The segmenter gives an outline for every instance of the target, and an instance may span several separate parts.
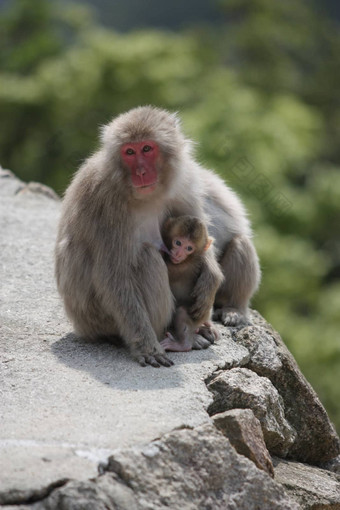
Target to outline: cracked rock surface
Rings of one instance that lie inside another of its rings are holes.
[[[168,354],[175,363],[174,367],[157,369],[140,367],[123,348],[118,348],[107,342],[90,343],[76,338],[66,317],[56,290],[53,274],[53,252],[60,206],[53,193],[36,185],[26,186],[9,172],[0,171],[0,386],[1,392],[0,425],[0,503],[4,508],[57,509],[157,509],[161,508],[216,509],[292,509],[312,507],[289,495],[283,487],[244,456],[237,453],[223,434],[216,429],[208,412],[215,413],[216,399],[227,401],[227,409],[249,407],[260,421],[267,448],[278,455],[316,465],[332,465],[339,452],[339,440],[317,396],[302,375],[278,335],[257,313],[253,313],[254,326],[238,330],[221,327],[221,341],[207,350]],[[339,487],[337,475],[333,474],[331,508],[340,503],[335,494]],[[247,381],[259,382],[257,399],[249,398]],[[272,436],[265,431],[272,426],[279,439],[272,448]],[[216,384],[222,378],[228,388],[217,389]],[[321,478],[330,472],[313,467]],[[237,389],[232,384],[236,377],[239,383]],[[313,493],[313,505],[319,496]]]

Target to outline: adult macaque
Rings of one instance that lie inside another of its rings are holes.
[[[207,307],[203,315],[193,320],[190,315],[190,309],[193,304],[192,293],[204,262],[203,255],[209,248],[213,240],[208,234],[205,224],[198,218],[187,215],[166,220],[161,231],[164,243],[168,251],[165,255],[165,259],[168,270],[170,287],[176,303],[176,309],[171,326],[166,338],[161,343],[165,350],[181,352],[208,347],[218,336],[218,331],[210,321],[214,298],[213,294],[208,296]],[[220,270],[220,276],[216,281],[216,292],[224,278]],[[198,333],[203,333],[203,336]]]
[[[217,293],[216,302],[222,322],[228,326],[247,321],[248,301],[258,284],[260,275],[257,256],[250,239],[250,228],[243,208],[237,196],[213,173],[200,167],[191,156],[190,144],[183,136],[176,116],[162,110],[148,106],[134,109],[116,118],[103,129],[100,149],[81,166],[65,194],[56,247],[56,275],[59,292],[63,298],[66,310],[78,334],[90,338],[120,336],[129,347],[134,357],[141,365],[168,366],[172,364],[160,343],[173,314],[174,305],[165,264],[158,250],[162,243],[159,227],[168,216],[193,215],[211,224],[211,234],[214,238],[219,261],[226,276]],[[220,271],[212,249],[204,253],[200,275],[192,292],[193,304],[190,309],[190,317],[195,321],[209,309]]]

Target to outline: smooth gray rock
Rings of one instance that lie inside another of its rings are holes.
[[[340,510],[340,476],[319,468],[296,462],[274,458],[273,460],[275,471],[275,479],[283,485],[291,496],[300,504],[302,509],[307,510]]]
[[[255,416],[251,409],[233,409],[213,416],[213,420],[215,425],[229,440],[238,453],[245,456],[254,462],[257,467],[267,472],[270,476],[274,477],[274,471],[270,455],[266,447],[260,422]]]
[[[283,399],[286,418],[290,425],[296,432],[296,437],[288,452],[288,456],[293,459],[321,466],[338,456],[340,452],[340,445],[339,438],[322,405],[316,393],[301,372],[295,360],[284,344],[280,336],[257,312],[252,311],[252,319],[255,325],[239,330],[234,336],[236,342],[246,347],[250,354],[250,361],[246,366],[261,376],[265,376],[269,378]]]
[[[209,390],[213,393],[214,399],[213,403],[209,406],[208,412],[211,415],[235,408],[251,409],[260,422],[267,447],[270,452],[279,456],[285,457],[289,449],[295,438],[295,433],[285,418],[284,407],[283,402],[277,390],[267,378],[258,376],[257,374],[248,369],[242,368],[232,368],[234,369],[220,372],[208,385]]]

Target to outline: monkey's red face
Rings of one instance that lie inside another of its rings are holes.
[[[177,264],[181,263],[191,254],[195,252],[195,246],[193,242],[189,238],[185,237],[177,237],[173,239],[170,258],[172,263]]]
[[[158,181],[158,172],[157,170],[160,153],[158,145],[152,141],[144,141],[138,142],[124,144],[121,148],[121,155],[124,165],[129,169],[131,177],[132,184],[135,190],[139,194],[146,195],[151,193],[156,189]]]

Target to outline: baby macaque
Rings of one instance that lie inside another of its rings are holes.
[[[208,304],[205,314],[194,319],[189,312],[194,300],[192,293],[203,265],[203,255],[211,246],[213,239],[209,236],[205,224],[197,217],[186,215],[175,218],[170,218],[163,224],[162,235],[167,251],[165,255],[165,260],[168,270],[170,287],[176,302],[176,308],[169,332],[161,344],[166,351],[188,351],[192,349],[199,349],[206,348],[218,338],[218,330],[210,322],[213,299]],[[216,282],[216,292],[223,279],[221,271],[219,281]]]

